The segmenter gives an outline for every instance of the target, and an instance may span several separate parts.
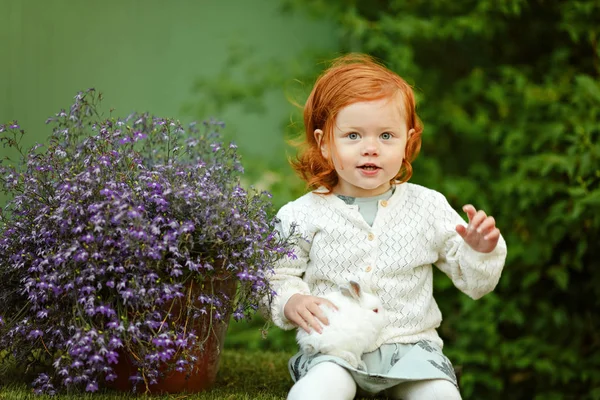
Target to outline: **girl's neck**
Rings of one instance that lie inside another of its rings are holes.
[[[348,197],[357,198],[364,198],[375,197],[390,191],[393,185],[389,184],[380,186],[374,189],[365,189],[347,184],[343,184],[339,183],[336,187],[333,188],[332,193],[336,195],[340,195]]]
[[[377,194],[364,196],[355,196],[339,193],[334,190],[334,194],[339,197],[343,199],[352,199],[367,200],[384,198],[388,198],[393,194],[394,188],[394,186],[390,185],[390,186],[385,192]]]

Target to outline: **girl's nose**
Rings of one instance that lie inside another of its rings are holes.
[[[378,155],[379,151],[379,146],[376,139],[374,140],[370,139],[367,139],[363,141],[363,146],[361,150],[361,155],[365,156],[368,155]]]

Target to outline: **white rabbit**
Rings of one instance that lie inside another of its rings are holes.
[[[320,305],[330,325],[323,325],[322,333],[320,334],[313,330],[309,333],[299,327],[296,337],[298,343],[303,352],[309,355],[320,353],[339,357],[345,360],[355,368],[366,369],[361,359],[362,354],[376,341],[381,330],[385,325],[386,319],[381,301],[378,297],[361,289],[359,283],[350,280],[349,286],[341,286],[339,291],[329,293],[321,297],[331,301],[339,310],[335,310],[325,305]]]

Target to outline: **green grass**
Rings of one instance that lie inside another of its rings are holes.
[[[185,394],[156,395],[146,396],[120,392],[104,389],[93,394],[80,392],[71,394],[60,394],[56,397],[44,396],[37,396],[32,393],[29,383],[15,375],[5,376],[0,376],[0,382],[10,381],[0,391],[0,400],[48,400],[52,399],[69,400],[83,399],[96,400],[119,400],[148,397],[155,400],[284,400],[293,382],[288,372],[287,363],[293,353],[272,351],[236,350],[226,350],[222,353],[221,364],[215,386],[210,390],[194,394]]]
[[[216,384],[211,390],[195,394],[152,395],[151,399],[164,400],[279,400],[285,398],[293,382],[288,372],[287,363],[292,354],[283,352],[273,352],[225,350],[222,355],[221,364]],[[0,400],[50,399],[50,396],[34,396],[27,383],[11,377],[11,383],[0,390]],[[77,393],[73,394],[62,394],[57,398],[68,400],[83,399],[106,400],[128,399],[145,396],[106,390],[102,390],[94,394]],[[5,379],[0,376],[0,381]]]

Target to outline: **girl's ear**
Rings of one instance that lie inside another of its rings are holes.
[[[327,145],[323,142],[323,138],[324,132],[320,129],[315,129],[314,134],[315,139],[321,151],[322,156],[326,159],[329,159],[329,150]]]
[[[407,134],[407,140],[411,138],[415,132],[415,131],[414,127],[413,129],[410,129]]]

